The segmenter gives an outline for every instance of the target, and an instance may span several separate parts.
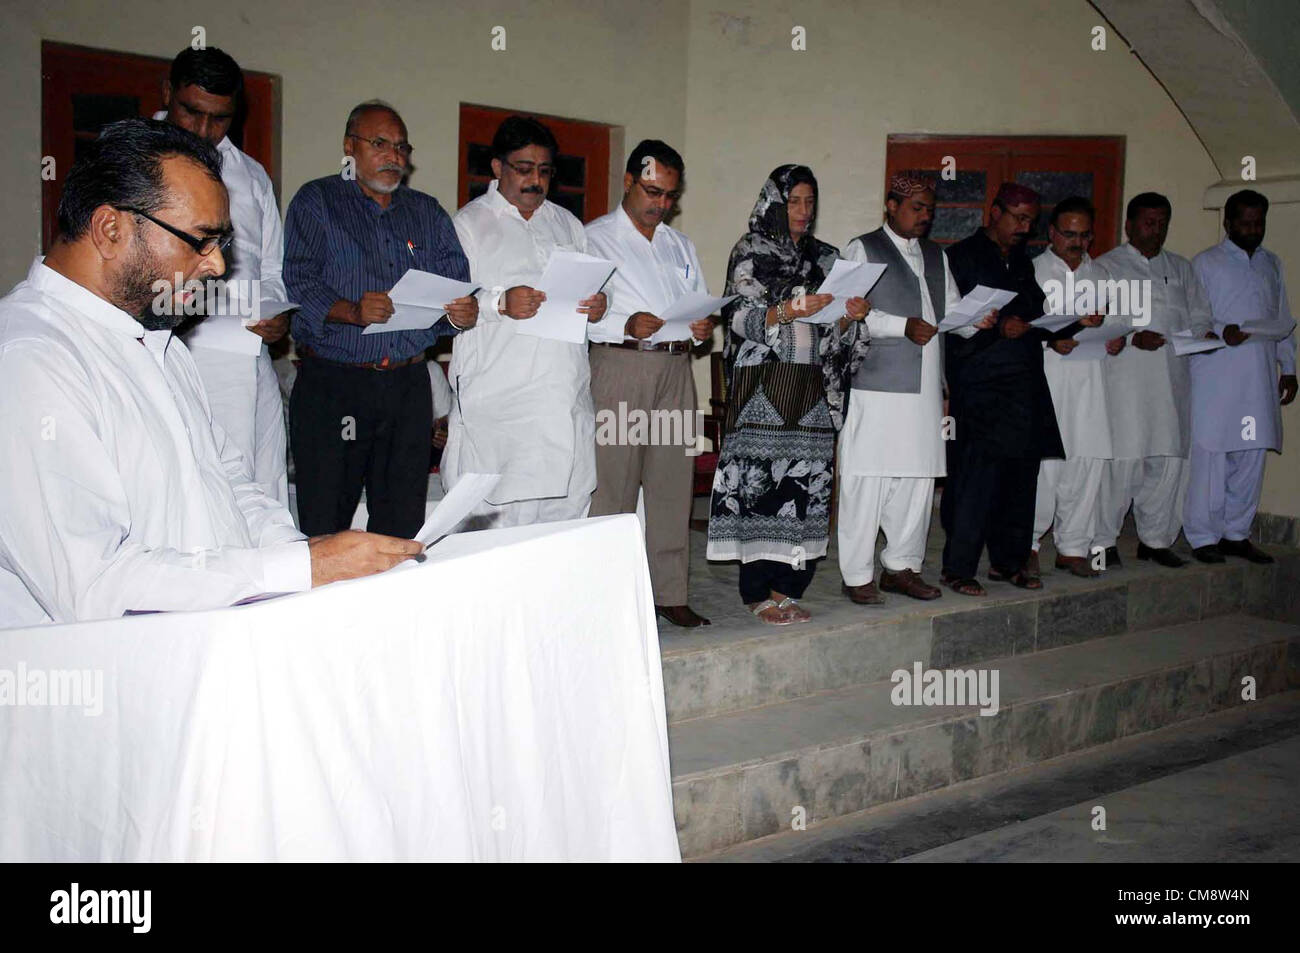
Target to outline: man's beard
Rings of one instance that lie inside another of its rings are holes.
[[[111,303],[133,317],[147,330],[171,330],[183,321],[185,316],[182,308],[177,307],[173,299],[170,303],[170,313],[156,314],[153,305],[160,295],[153,287],[159,280],[167,284],[168,294],[180,289],[173,289],[170,282],[150,254],[147,247],[137,234],[132,240],[131,249],[113,285]]]

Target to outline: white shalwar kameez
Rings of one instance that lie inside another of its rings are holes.
[[[444,489],[451,490],[462,473],[500,473],[503,477],[484,505],[475,511],[478,529],[584,518],[595,483],[595,427],[587,346],[516,333],[521,322],[501,313],[499,298],[511,286],[536,286],[551,254],[556,249],[586,252],[585,231],[576,216],[547,200],[527,219],[499,192],[495,179],[486,193],[465,206],[452,219],[470,266],[471,280],[482,285],[477,326],[456,336],[448,375],[456,398],[449,420],[449,435],[441,466]]]

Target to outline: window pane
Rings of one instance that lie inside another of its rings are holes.
[[[1071,196],[1081,196],[1091,200],[1093,196],[1093,173],[1084,172],[1023,171],[1016,175],[1017,183],[1032,188],[1039,193],[1042,199],[1042,207],[1035,231],[1035,237],[1045,238],[1051,210],[1059,202]]]
[[[979,208],[949,208],[941,207],[936,209],[935,215],[929,236],[931,240],[942,242],[956,241],[966,238],[983,224],[983,210]]]
[[[904,174],[927,179],[936,183],[936,202],[941,203],[983,203],[985,199],[987,175],[983,170],[963,171],[957,169],[955,179],[946,181],[938,168],[926,170],[906,170]]]
[[[105,125],[118,120],[140,117],[140,106],[138,97],[116,95],[82,94],[75,93],[71,96],[73,111],[73,126],[76,131],[98,134]]]
[[[580,193],[566,193],[554,189],[548,197],[553,202],[565,208],[581,221],[585,221],[584,212],[585,206],[584,195]]]
[[[489,145],[474,143],[468,143],[468,171],[469,175],[484,176],[490,178],[494,177],[491,165],[491,149]]]
[[[586,183],[586,161],[584,157],[567,155],[557,155],[556,160],[557,171],[553,181],[553,185],[582,189]]]

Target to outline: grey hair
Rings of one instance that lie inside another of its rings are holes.
[[[391,104],[379,99],[371,99],[358,104],[349,113],[345,129],[345,136],[354,134],[357,123],[362,115],[371,111],[385,111],[389,113],[400,123],[405,127],[404,121],[398,112]]]

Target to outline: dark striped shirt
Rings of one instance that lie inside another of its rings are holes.
[[[296,344],[309,346],[319,357],[342,362],[362,362],[406,359],[431,346],[438,337],[456,333],[445,316],[430,329],[364,335],[360,326],[326,321],[326,315],[338,299],[359,300],[366,291],[388,292],[407,269],[412,267],[468,282],[469,266],[449,217],[434,197],[401,185],[393,194],[391,204],[385,209],[363,193],[357,181],[333,174],[304,184],[292,200],[286,215],[283,278],[291,300],[302,306],[292,315],[292,333]]]

